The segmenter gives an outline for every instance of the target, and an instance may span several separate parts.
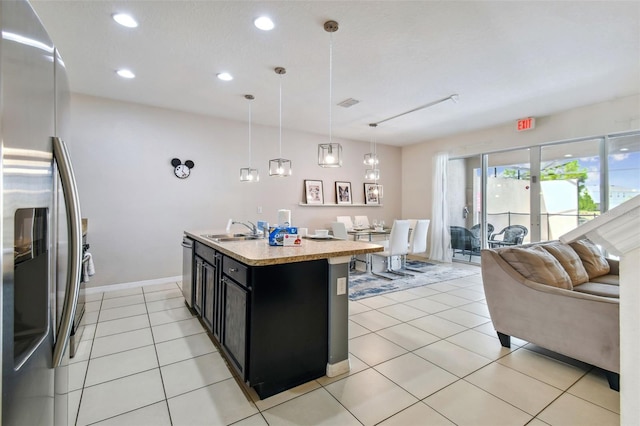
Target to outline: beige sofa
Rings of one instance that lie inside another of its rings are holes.
[[[503,346],[510,347],[510,336],[517,337],[545,348],[603,369],[612,389],[619,390],[620,359],[619,354],[619,307],[618,262],[603,257],[596,246],[586,239],[567,245],[557,241],[481,250],[482,275],[487,303],[493,324]]]

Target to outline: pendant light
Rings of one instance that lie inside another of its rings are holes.
[[[331,20],[324,23],[324,27],[325,31],[330,33],[329,56],[329,144],[318,144],[318,164],[322,167],[342,167],[342,148],[340,144],[332,142],[332,76],[333,62],[332,58],[333,54],[333,33],[337,31],[339,27],[337,22]]]
[[[376,147],[375,132],[377,125],[376,123],[372,123],[368,125],[374,129],[374,132],[372,134],[370,147],[372,152],[365,154],[364,160],[364,164],[368,167],[365,172],[365,179],[377,181],[380,177],[380,172],[378,168],[379,161],[378,159]]]
[[[375,139],[372,133],[370,148],[370,152],[364,155],[364,159],[363,163],[372,169],[375,169],[379,162],[379,160],[376,151]],[[378,126],[376,123],[372,123],[368,125],[374,129]]]
[[[383,189],[383,185],[381,184],[376,181],[375,184],[374,188],[373,193],[376,194],[379,200],[383,200],[382,199],[384,195]]]
[[[252,163],[252,111],[251,102],[249,102],[249,167],[243,168],[240,169],[240,181],[245,182],[259,182],[259,173],[257,169],[251,167]],[[244,98],[250,101],[254,100],[254,95],[245,95]]]
[[[372,180],[374,181],[373,193],[377,196],[378,200],[382,199],[384,194],[383,191],[383,185],[377,182],[380,178],[380,171],[378,165],[379,161],[378,161],[376,145],[375,132],[372,135],[372,146],[371,153],[365,155],[365,162],[370,168],[365,171],[365,179]],[[377,127],[377,123],[372,123],[368,125],[375,130]],[[368,163],[367,160],[371,160]]]
[[[273,70],[280,76],[279,97],[279,153],[280,157],[269,161],[269,176],[286,177],[292,175],[291,160],[282,158],[282,75],[286,74],[286,69],[282,67],[277,67]]]

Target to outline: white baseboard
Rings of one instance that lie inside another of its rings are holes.
[[[334,364],[327,363],[326,370],[326,377],[335,377],[339,375],[344,374],[350,371],[350,359],[348,358],[338,362]]]
[[[85,294],[92,294],[104,292],[120,290],[152,285],[156,285],[179,282],[182,280],[182,276],[167,277],[149,280],[132,282],[123,283],[94,287],[89,287],[85,288]]]

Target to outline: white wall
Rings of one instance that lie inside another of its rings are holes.
[[[626,97],[558,113],[550,116],[536,117],[536,129],[524,132],[516,132],[516,119],[505,125],[428,141],[415,145],[403,147],[402,152],[402,216],[407,217],[430,217],[432,209],[432,164],[435,153],[448,152],[451,157],[459,157],[493,151],[529,146],[537,144],[583,137],[595,136],[630,130],[640,129],[640,94]]]
[[[180,246],[183,230],[224,229],[228,219],[276,222],[277,209],[284,208],[292,210],[292,224],[311,228],[326,227],[339,215],[367,215],[372,219],[383,219],[389,223],[401,214],[401,148],[377,145],[381,161],[381,181],[385,187],[383,207],[302,207],[304,179],[323,179],[325,202],[335,202],[334,181],[351,181],[354,203],[363,203],[364,154],[369,151],[369,143],[334,139],[342,144],[345,158],[343,168],[325,169],[317,166],[317,144],[328,142],[325,136],[283,130],[282,143],[283,157],[292,160],[293,176],[288,178],[268,177],[268,160],[278,157],[278,127],[253,126],[253,166],[260,168],[261,180],[258,184],[240,183],[239,169],[248,165],[248,124],[170,110],[74,94],[71,105],[71,136],[68,143],[79,187],[82,215],[89,219],[88,240],[97,270],[88,287],[158,279],[181,275],[182,251]],[[191,177],[182,180],[175,177],[170,161],[175,157],[196,162]],[[262,214],[256,213],[259,206],[264,210]]]

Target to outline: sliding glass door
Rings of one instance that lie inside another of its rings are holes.
[[[482,248],[480,228],[480,222],[482,218],[482,191],[480,167],[481,161],[481,156],[458,159],[453,159],[449,161],[448,185],[449,221],[451,237],[451,245],[454,259],[468,261],[474,263],[480,263],[480,249]]]
[[[636,133],[628,135],[609,137],[607,154],[608,168],[607,179],[608,185],[606,185],[607,191],[602,201],[608,205],[604,207],[608,210],[636,196],[640,195],[640,134]]]
[[[478,263],[480,249],[556,239],[584,223],[640,194],[640,132],[634,132],[541,145],[465,158],[450,160],[449,193],[450,225],[456,228],[451,230],[454,259]],[[471,249],[462,250],[454,245]],[[483,234],[481,224],[486,228]],[[454,230],[457,236],[454,242]]]
[[[600,154],[603,138],[542,146],[540,157],[540,240],[544,241],[557,239],[562,235],[574,229],[581,224],[587,222],[600,214],[601,161]]]
[[[486,186],[486,209],[487,227],[493,230],[489,238],[489,246],[512,245],[528,242],[530,237],[531,209],[531,173],[530,152],[528,148],[505,152],[495,153],[487,155]]]

